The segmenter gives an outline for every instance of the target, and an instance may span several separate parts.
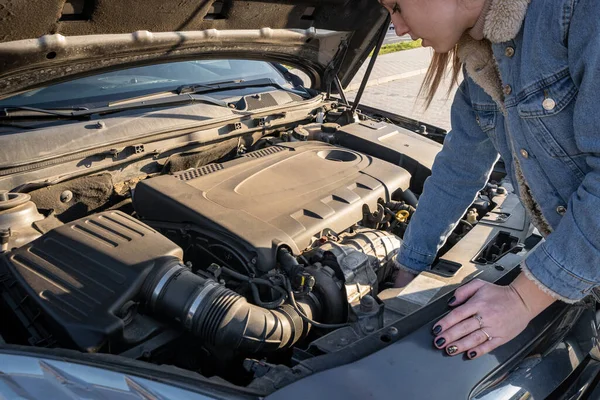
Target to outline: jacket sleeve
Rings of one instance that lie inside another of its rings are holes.
[[[395,262],[397,267],[414,273],[428,269],[434,260],[438,250],[442,247],[460,219],[474,200],[478,192],[485,187],[493,167],[499,156],[491,140],[478,124],[469,97],[469,85],[476,85],[466,76],[457,91],[451,109],[452,128],[446,138],[442,149],[436,158],[432,170],[432,175],[427,179],[416,211],[412,218]]]
[[[568,54],[571,77],[579,89],[573,116],[575,140],[580,152],[587,155],[586,161],[589,167],[589,171],[575,193],[570,198],[567,207],[567,211],[556,228],[546,239],[525,261],[522,266],[527,276],[540,284],[544,290],[559,299],[569,302],[578,301],[590,293],[593,288],[600,285],[600,2],[596,0],[579,0],[571,19],[568,40]]]

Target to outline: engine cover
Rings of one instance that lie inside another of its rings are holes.
[[[138,183],[133,200],[136,212],[152,226],[152,221],[190,224],[220,236],[223,242],[234,243],[255,254],[254,264],[259,270],[268,271],[276,265],[276,249],[285,244],[297,255],[327,228],[339,233],[362,219],[365,203],[374,211],[379,198],[388,201],[395,190],[408,189],[411,176],[406,170],[390,163],[353,151],[318,142],[299,142],[271,147],[253,152],[226,163],[214,164],[172,176],[161,176]]]
[[[146,278],[151,271],[164,264],[180,262],[184,254],[181,249],[156,231],[125,214],[117,211],[106,211],[61,226],[47,233],[40,238],[18,249],[0,256],[0,290],[4,299],[11,303],[28,327],[43,318],[45,327],[49,329],[64,342],[86,352],[96,352],[110,340],[122,341],[125,321],[119,314],[124,304],[137,296]],[[15,285],[21,289],[15,292]]]

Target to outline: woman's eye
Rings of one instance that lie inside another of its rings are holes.
[[[393,6],[392,10],[392,14],[399,13],[401,12],[399,5],[397,3]]]

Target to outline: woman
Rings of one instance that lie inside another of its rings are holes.
[[[429,103],[449,62],[453,65],[455,81],[460,68],[466,74],[452,105],[452,129],[435,163],[396,260],[399,271],[396,286],[401,287],[430,266],[439,250],[479,191],[486,183],[499,154],[504,160],[513,183],[534,224],[546,239],[522,264],[522,272],[510,286],[500,286],[476,280],[458,289],[449,304],[455,309],[433,326],[434,345],[452,355],[464,353],[471,359],[480,357],[517,336],[532,319],[555,301],[578,302],[600,283],[600,4],[597,0],[380,0],[390,13],[398,35],[409,34],[435,50],[433,61],[425,80],[424,87]]]

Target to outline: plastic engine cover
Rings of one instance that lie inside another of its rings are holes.
[[[387,162],[353,151],[318,142],[297,142],[258,150],[226,163],[210,165],[171,176],[157,177],[138,183],[134,196],[134,206],[138,214],[152,225],[152,221],[192,224],[226,238],[228,243],[236,242],[257,255],[256,266],[259,270],[268,271],[276,265],[276,249],[285,243],[296,255],[309,246],[313,238],[319,236],[324,229],[341,232],[361,220],[363,215],[362,206],[367,203],[372,211],[376,209],[378,199],[389,200],[396,189],[408,190],[411,176],[405,169]]]
[[[123,305],[137,295],[148,273],[160,263],[180,261],[184,253],[179,247],[151,228],[123,213],[114,211],[101,213],[58,227],[36,240],[0,258],[0,268],[7,269],[37,306],[42,309],[52,327],[53,332],[65,340],[69,339],[78,349],[90,352],[98,351],[109,339],[122,336],[124,321],[116,315]]]

